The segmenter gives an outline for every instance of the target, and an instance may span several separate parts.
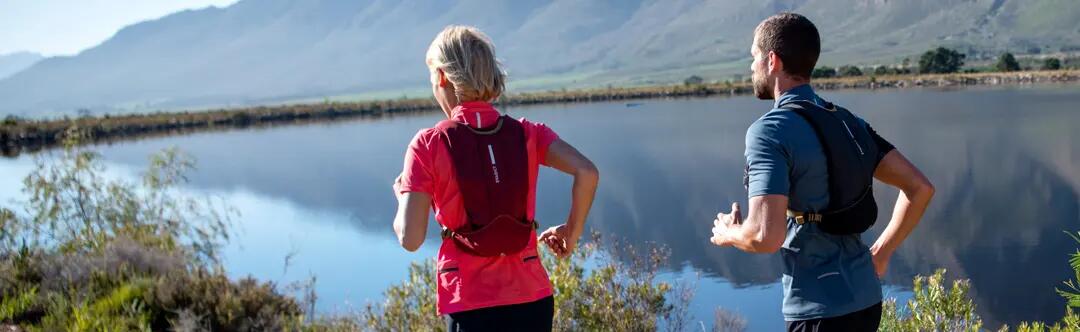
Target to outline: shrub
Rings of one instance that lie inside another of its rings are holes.
[[[627,245],[614,244],[605,251],[600,250],[599,238],[594,236],[594,240],[583,245],[568,259],[556,259],[543,248],[541,252],[555,290],[555,307],[554,330],[561,331],[594,330],[638,331],[656,330],[662,320],[669,330],[677,331],[686,325],[686,309],[693,292],[683,284],[674,284],[655,280],[660,266],[668,258],[668,250],[654,245],[642,253]],[[372,331],[403,331],[410,330],[445,331],[445,321],[435,315],[435,268],[430,260],[411,265],[407,280],[386,290],[384,303],[366,306],[359,322],[338,319],[329,325],[338,327],[361,325]],[[587,261],[599,263],[587,273],[584,266]],[[620,262],[616,257],[621,254],[628,258],[628,262]]]
[[[153,157],[140,185],[103,178],[104,169],[96,153],[68,148],[59,157],[44,155],[36,159],[37,168],[25,178],[23,191],[30,199],[25,203],[28,216],[14,222],[19,225],[12,230],[23,233],[11,234],[6,240],[13,241],[17,239],[27,241],[31,247],[53,247],[63,252],[89,253],[102,250],[116,238],[127,238],[144,245],[189,255],[198,262],[217,262],[217,250],[228,238],[228,220],[233,212],[221,202],[206,198],[190,197],[181,194],[176,187],[186,181],[184,174],[195,166],[193,161],[175,149],[168,149]],[[14,244],[9,242],[7,248]]]
[[[845,65],[837,68],[837,76],[841,77],[845,77],[862,76],[863,74],[861,70],[857,67],[849,65]]]
[[[1040,322],[1034,322],[1032,323],[1024,322],[1018,325],[1017,332],[1043,332],[1047,331],[1052,332],[1071,332],[1080,331],[1080,316],[1070,308],[1067,308],[1065,317],[1063,317],[1062,321],[1051,325]],[[1007,330],[1006,326],[1001,330]]]
[[[981,331],[982,321],[975,312],[975,305],[968,295],[970,286],[968,280],[956,280],[948,290],[944,286],[944,270],[939,270],[929,277],[917,276],[914,281],[913,298],[907,302],[906,308],[899,308],[894,298],[884,302],[880,331]],[[1041,322],[1023,322],[1017,326],[1016,332],[1053,332],[1080,331],[1080,315],[1073,310],[1080,307],[1080,290],[1075,282],[1080,279],[1080,249],[1071,255],[1069,262],[1074,271],[1076,279],[1064,282],[1068,289],[1057,291],[1068,300],[1063,319],[1052,325]],[[1080,244],[1080,232],[1069,235]],[[1010,331],[1009,326],[1004,326],[998,331]]]
[[[823,67],[818,67],[813,70],[811,76],[813,78],[829,78],[836,77],[837,73],[835,69],[827,66],[821,66]]]
[[[979,332],[982,327],[982,321],[975,312],[975,306],[968,294],[971,284],[966,280],[955,280],[950,287],[946,289],[944,279],[945,269],[939,269],[931,277],[918,276],[914,279],[913,296],[907,303],[906,308],[899,308],[894,298],[884,301],[880,331],[964,331]]]
[[[602,244],[598,236],[593,236],[594,240],[578,249],[571,259],[556,260],[552,255],[545,255],[545,261],[555,287],[556,316],[554,325],[557,330],[602,330],[635,331],[656,330],[660,320],[666,320],[670,328],[685,326],[685,321],[679,321],[675,315],[680,307],[688,304],[689,299],[675,292],[676,287],[670,283],[655,280],[657,272],[670,255],[668,248],[654,245],[640,250],[630,245],[614,242],[603,251],[599,250]],[[585,273],[584,264],[595,256],[601,264]]]
[[[1061,69],[1061,62],[1059,59],[1055,58],[1047,58],[1043,61],[1042,68],[1044,70],[1057,70]]]
[[[1018,71],[1022,69],[1012,53],[1006,52],[999,56],[997,63],[995,64],[995,68],[997,71],[1004,72]]]
[[[696,75],[692,75],[684,80],[684,85],[690,86],[693,85],[700,85],[704,83],[704,79],[701,77]]]
[[[1080,309],[1080,247],[1075,252],[1070,255],[1069,263],[1074,272],[1074,279],[1063,282],[1067,288],[1063,290],[1058,288],[1056,291],[1066,299],[1069,307]],[[1069,236],[1072,237],[1080,245],[1080,231],[1075,234],[1069,233]]]
[[[263,283],[249,277],[234,282],[221,272],[198,270],[189,274],[174,274],[161,279],[147,299],[156,307],[186,311],[190,318],[202,317],[196,320],[197,325],[209,326],[212,331],[256,331],[281,330],[291,319],[304,316],[300,306],[293,298],[281,295],[274,284],[269,282]],[[168,316],[175,320],[180,318],[178,312]]]
[[[8,114],[10,115],[5,116],[2,122],[2,125],[7,126],[12,126],[17,125],[20,121],[20,120],[17,116]]]
[[[17,324],[29,331],[168,330],[175,326],[231,331],[279,330],[302,320],[303,311],[293,298],[281,294],[272,283],[261,283],[253,279],[230,280],[218,263],[218,250],[228,239],[228,222],[232,211],[216,200],[184,195],[175,188],[186,181],[185,174],[195,163],[175,150],[167,150],[153,157],[140,182],[133,183],[104,177],[104,167],[95,153],[77,149],[70,140],[68,147],[60,153],[43,153],[35,159],[37,166],[24,180],[23,214],[16,214],[11,208],[0,208],[0,321]],[[66,138],[76,140],[81,136],[73,130]]]
[[[747,323],[745,318],[737,314],[718,308],[715,313],[713,332],[741,332],[746,330]]]
[[[233,125],[240,126],[248,126],[254,123],[255,119],[253,115],[243,111],[236,111],[230,116],[230,120]]]
[[[942,47],[937,48],[926,52],[919,58],[919,73],[953,73],[958,71],[964,64],[965,55],[953,50]]]
[[[443,320],[436,312],[436,268],[430,258],[420,263],[413,263],[409,268],[408,276],[402,283],[389,287],[384,293],[385,301],[378,305],[368,304],[362,315],[362,323],[374,331],[445,331],[447,326]]]

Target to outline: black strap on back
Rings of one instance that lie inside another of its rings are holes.
[[[873,225],[877,216],[877,206],[872,194],[873,173],[876,168],[878,150],[871,136],[852,113],[830,103],[822,107],[812,102],[799,100],[786,103],[780,107],[789,109],[804,118],[813,129],[821,145],[826,158],[828,174],[829,205],[822,211],[804,211],[810,215],[806,219],[812,221],[820,221],[819,226],[827,232],[837,234],[848,234],[861,233]]]

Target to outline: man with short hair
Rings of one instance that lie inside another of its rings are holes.
[[[752,124],[747,131],[745,156],[747,160],[745,182],[749,197],[749,210],[744,220],[737,202],[733,204],[731,213],[720,213],[715,220],[711,242],[719,246],[731,246],[752,253],[780,253],[783,261],[783,311],[788,331],[876,331],[880,322],[882,297],[880,278],[885,273],[890,257],[918,223],[934,192],[934,187],[919,170],[863,120],[817,96],[809,84],[811,74],[820,53],[820,37],[816,28],[806,17],[792,13],[783,13],[766,18],[756,29],[751,51],[754,92],[760,99],[775,100],[774,108]],[[878,212],[871,186],[874,178],[901,190],[888,225],[873,246],[867,246],[859,236],[874,223]]]

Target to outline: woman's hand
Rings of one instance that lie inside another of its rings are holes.
[[[561,139],[557,139],[549,146],[545,161],[550,166],[574,177],[571,193],[571,208],[566,223],[547,229],[539,236],[538,240],[544,243],[560,258],[568,257],[575,250],[577,241],[584,229],[584,225],[589,211],[593,202],[599,179],[599,172],[594,164],[573,147]]]
[[[578,236],[573,235],[571,229],[565,224],[560,225],[549,228],[539,235],[538,242],[544,243],[557,257],[562,258],[570,256],[575,249]]]

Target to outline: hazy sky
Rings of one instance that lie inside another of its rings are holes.
[[[20,51],[28,51],[51,55],[69,55],[97,45],[114,35],[122,27],[142,21],[158,18],[183,9],[203,8],[209,6],[227,6],[238,0],[0,0],[0,55]]]

